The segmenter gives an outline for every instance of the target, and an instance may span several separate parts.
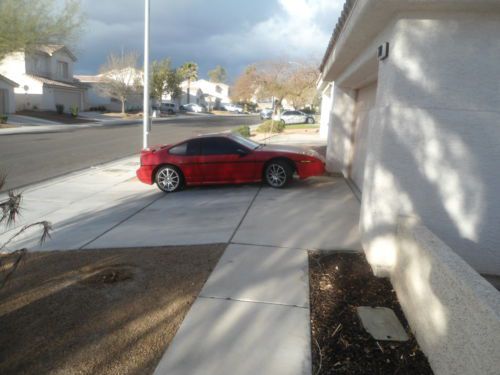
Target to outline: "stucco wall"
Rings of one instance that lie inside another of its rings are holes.
[[[334,173],[340,172],[347,176],[352,151],[353,127],[356,94],[355,90],[347,89],[339,86],[335,86],[333,98],[333,106],[330,117],[330,126],[327,145],[326,166],[327,171]]]
[[[365,163],[368,146],[368,138],[369,124],[371,111],[374,106],[376,101],[377,83],[375,82],[357,90],[356,99],[353,141],[353,149],[350,172],[350,177],[361,192],[363,190]]]
[[[4,97],[5,103],[5,113],[14,113],[15,111],[15,104],[14,87],[0,78],[0,90],[3,90]],[[0,110],[0,114],[2,114],[1,112]]]
[[[395,232],[397,217],[401,214],[416,215],[431,230],[478,271],[487,274],[500,274],[500,200],[497,195],[500,190],[500,83],[500,15],[493,13],[434,13],[430,14],[418,13],[401,14],[389,39],[391,50],[389,58],[379,65],[379,83],[376,106],[371,117],[368,152],[360,223],[364,247],[368,258],[378,272],[393,267],[396,258]]]
[[[489,284],[428,229],[416,220],[409,218],[400,218],[398,222],[397,239],[398,248],[395,266],[391,276],[391,281],[397,294],[400,303],[422,349],[427,356],[435,375],[468,374],[472,375],[487,374],[491,375],[498,374],[500,367],[500,293]]]

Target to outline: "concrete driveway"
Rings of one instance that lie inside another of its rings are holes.
[[[219,243],[227,243],[228,247],[195,302],[157,368],[155,374],[306,374],[311,374],[311,362],[309,314],[308,249],[360,251],[361,247],[358,232],[359,204],[345,182],[339,178],[323,177],[295,182],[286,189],[277,190],[258,184],[250,185],[190,188],[178,193],[166,195],[154,187],[139,183],[134,176],[138,159],[128,158],[103,166],[63,177],[26,189],[24,193],[24,214],[16,228],[0,228],[0,244],[26,224],[43,219],[53,222],[52,239],[39,245],[37,231],[27,231],[11,243],[10,249],[26,247],[34,251]]]

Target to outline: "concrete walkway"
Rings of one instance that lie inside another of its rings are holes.
[[[23,205],[26,209],[17,229],[23,224],[45,219],[53,223],[54,229],[51,240],[41,245],[36,242],[38,233],[28,231],[12,243],[11,249],[23,247],[41,251],[48,250],[220,243],[227,243],[228,247],[189,312],[157,368],[155,374],[219,374],[288,374],[311,374],[308,262],[307,249],[358,251],[361,247],[358,234],[359,205],[344,180],[324,177],[294,182],[288,189],[276,190],[260,185],[253,185],[191,188],[178,193],[166,195],[154,188],[140,183],[134,177],[138,159],[129,158],[25,189]],[[13,234],[16,228],[0,228],[0,244]]]

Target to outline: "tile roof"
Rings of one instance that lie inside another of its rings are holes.
[[[46,85],[50,86],[66,88],[75,89],[79,89],[84,88],[87,86],[86,85],[77,81],[71,82],[67,82],[55,80],[39,76],[33,75],[29,75],[30,77],[39,81]]]
[[[319,68],[320,72],[323,72],[324,69],[329,57],[332,52],[349,16],[354,5],[357,0],[346,0],[342,11],[336,25],[334,29],[327,48],[321,64]]]
[[[102,76],[100,75],[75,75],[74,78],[79,81],[83,83],[94,83],[101,82],[102,78]]]
[[[56,52],[64,49],[72,59],[76,61],[77,60],[75,55],[64,45],[60,44],[45,44],[41,45],[38,45],[36,48],[37,51],[43,52],[51,56]]]
[[[19,84],[0,74],[0,80],[4,81],[5,82],[6,82],[12,86],[17,87],[19,87]]]

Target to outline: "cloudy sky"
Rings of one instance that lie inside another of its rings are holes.
[[[191,60],[199,63],[200,77],[205,78],[208,71],[218,64],[225,66],[231,81],[248,65],[257,61],[277,58],[298,61],[309,59],[321,60],[343,4],[343,0],[151,0],[151,59],[170,57],[176,66]],[[82,6],[87,18],[86,28],[80,40],[77,50],[79,60],[76,66],[76,74],[92,74],[97,72],[109,53],[132,50],[142,52],[143,48],[143,32],[144,0],[82,0]]]

